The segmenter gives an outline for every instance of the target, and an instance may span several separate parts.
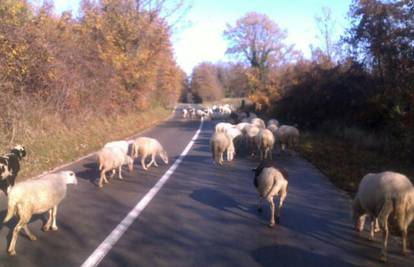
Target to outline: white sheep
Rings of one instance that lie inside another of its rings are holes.
[[[266,127],[265,123],[262,119],[258,118],[254,118],[252,119],[251,120],[251,124],[255,125],[256,126],[261,129],[267,128]]]
[[[215,127],[215,132],[225,132],[226,130],[227,129],[232,127],[234,126],[230,123],[222,122],[218,123],[217,123]]]
[[[106,176],[106,172],[112,171],[111,178],[115,175],[116,169],[118,169],[118,178],[123,180],[122,173],[122,166],[127,164],[130,171],[134,170],[133,169],[133,159],[129,156],[125,154],[123,150],[117,147],[103,147],[97,154],[97,162],[99,169],[100,173],[99,186],[101,188],[103,187],[103,183],[108,183]]]
[[[182,114],[182,118],[184,119],[187,118],[188,114],[188,110],[187,109],[183,109],[181,110]]]
[[[296,127],[288,125],[282,125],[277,129],[276,134],[276,139],[281,145],[282,150],[285,150],[286,146],[290,149],[299,144],[299,131]]]
[[[383,244],[380,257],[381,261],[386,261],[387,257],[388,237],[389,233],[388,226],[388,218],[394,210],[399,227],[402,232],[402,250],[403,254],[407,254],[407,230],[414,217],[414,189],[412,184],[407,177],[399,173],[387,171],[380,173],[369,173],[363,177],[359,185],[357,193],[353,201],[353,217],[355,225],[357,226],[361,217],[366,213],[373,218],[378,218],[380,226],[384,232],[383,237]]]
[[[235,151],[235,142],[237,138],[243,135],[241,131],[236,127],[233,127],[226,129],[224,133],[227,135],[230,141],[230,145],[228,149],[227,150],[227,157],[228,161],[232,161],[234,159]]]
[[[272,227],[275,225],[275,219],[277,223],[279,223],[280,211],[283,205],[285,199],[287,195],[288,182],[288,178],[286,172],[277,168],[273,167],[267,167],[265,163],[262,162],[256,169],[252,169],[255,173],[254,184],[258,192],[259,196],[258,210],[261,211],[262,207],[262,202],[263,198],[267,200],[270,206],[271,210],[271,216],[269,226]],[[274,197],[280,194],[279,202],[276,214],[275,213]]]
[[[228,152],[227,156],[232,155],[233,155],[234,150],[234,146],[231,141],[227,134],[220,132],[218,132],[213,134],[211,138],[210,143],[213,159],[216,164],[222,165],[224,160],[223,155],[225,151],[229,151]],[[227,160],[229,161],[233,159],[228,157]]]
[[[260,153],[260,158],[261,160],[268,159],[272,159],[273,147],[274,147],[275,139],[273,134],[270,130],[266,129],[261,129],[257,136],[257,143],[258,149]]]
[[[275,124],[271,124],[267,126],[268,127],[266,128],[272,132],[275,137],[278,129],[278,126]]]
[[[156,157],[158,154],[165,164],[168,164],[168,155],[161,144],[156,139],[147,137],[139,137],[132,143],[132,154],[133,158],[138,158],[136,157],[141,156],[141,165],[144,170],[147,170],[153,163],[157,168],[158,166],[156,161]],[[146,158],[151,154],[151,160],[146,166],[145,162]]]
[[[254,155],[256,153],[254,153],[257,147],[257,135],[259,134],[260,130],[261,129],[254,125],[247,125],[245,128],[245,129],[244,133],[247,144],[248,151],[252,154],[250,155]]]
[[[61,171],[61,172],[49,174],[39,178],[27,180],[16,184],[10,191],[8,201],[8,208],[4,223],[8,222],[16,214],[18,218],[18,222],[13,231],[12,238],[7,252],[12,256],[16,254],[15,247],[19,232],[20,232],[22,228],[31,240],[36,240],[36,236],[31,233],[27,225],[30,221],[33,214],[49,213],[49,217],[46,223],[43,227],[44,231],[52,230],[54,231],[58,230],[56,222],[57,208],[59,204],[65,197],[67,189],[67,184],[77,184],[77,179],[74,172],[70,171]]]
[[[118,140],[120,141],[115,141],[109,142],[104,145],[104,147],[108,148],[117,148],[121,149],[122,152],[126,155],[131,155],[131,149],[133,141],[131,140],[126,141],[124,140]]]

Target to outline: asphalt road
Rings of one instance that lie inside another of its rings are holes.
[[[350,200],[347,195],[337,189],[313,166],[300,158],[283,155],[275,158],[286,169],[290,175],[288,194],[279,225],[272,229],[267,227],[270,212],[266,206],[262,215],[256,211],[257,194],[253,186],[251,169],[257,165],[257,161],[236,156],[235,161],[216,168],[212,163],[209,145],[209,139],[212,133],[214,122],[205,121],[202,131],[191,150],[164,186],[100,263],[99,266],[298,266],[383,266],[379,261],[380,234],[374,242],[368,240],[367,231],[360,234],[353,232],[350,217]],[[19,236],[16,247],[17,257],[7,256],[7,245],[16,219],[5,225],[0,224],[0,266],[34,266],[51,267],[80,266],[153,186],[179,156],[199,127],[199,121],[186,121],[174,118],[140,134],[157,138],[169,153],[171,163],[167,166],[158,159],[159,167],[144,172],[136,162],[136,169],[132,172],[124,171],[124,180],[115,179],[102,189],[97,188],[98,172],[93,156],[64,168],[76,171],[79,181],[78,186],[70,186],[67,196],[58,209],[58,232],[41,232],[44,216],[35,216],[30,224],[30,229],[38,237],[38,241],[30,241],[23,233]],[[413,266],[414,255],[400,257],[400,240],[393,236],[389,253],[389,266]],[[4,218],[6,211],[6,199],[0,196],[0,221]]]

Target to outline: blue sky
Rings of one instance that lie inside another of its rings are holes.
[[[234,24],[237,19],[243,16],[247,12],[254,11],[266,14],[280,26],[288,31],[288,38],[287,42],[295,45],[295,47],[303,52],[305,56],[309,56],[310,52],[309,45],[312,44],[318,46],[320,43],[316,37],[317,33],[317,28],[315,22],[315,15],[321,14],[322,7],[329,7],[336,22],[336,31],[339,36],[347,25],[346,15],[350,6],[351,0],[234,0],[190,0],[192,7],[185,16],[186,23],[174,32],[173,39],[176,60],[181,67],[189,74],[194,66],[201,62],[206,61],[214,62],[221,61],[227,61],[228,59],[225,55],[227,44],[222,35],[227,23]],[[65,10],[71,9],[77,11],[79,4],[79,0],[54,0],[56,9],[58,13]],[[41,0],[33,0],[35,3]]]

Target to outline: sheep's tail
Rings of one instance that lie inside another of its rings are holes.
[[[3,221],[3,223],[7,223],[14,215],[15,214],[15,210],[16,204],[9,200],[8,207],[8,208],[7,214]]]

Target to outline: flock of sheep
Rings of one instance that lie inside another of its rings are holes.
[[[292,148],[298,144],[299,138],[299,131],[295,126],[287,125],[279,125],[278,121],[274,119],[268,120],[267,124],[251,112],[236,112],[228,105],[197,109],[192,108],[182,110],[182,118],[193,117],[219,119],[232,122],[218,122],[215,126],[215,131],[210,140],[212,154],[214,162],[219,165],[223,165],[225,153],[228,161],[232,161],[236,152],[243,146],[251,156],[257,156],[261,161],[260,165],[254,170],[254,184],[259,194],[259,212],[261,208],[261,202],[264,197],[270,205],[271,211],[270,226],[272,227],[279,220],[280,210],[287,195],[288,175],[284,169],[276,166],[272,159],[273,150],[276,144],[280,144],[282,152],[287,148]],[[407,242],[408,227],[414,219],[414,187],[410,180],[405,176],[399,173],[388,171],[380,173],[370,173],[363,177],[359,185],[358,191],[353,201],[352,210],[354,226],[356,231],[362,231],[367,217],[371,220],[370,240],[373,240],[374,232],[383,231],[383,244],[379,260],[386,262],[389,230],[388,219],[392,213],[402,233],[402,254],[408,255]],[[280,195],[278,208],[275,213],[274,197]]]
[[[64,171],[47,174],[43,176],[26,180],[15,184],[15,180],[20,168],[20,160],[26,155],[26,151],[23,146],[19,145],[11,149],[9,153],[0,158],[0,184],[1,188],[8,197],[8,207],[7,214],[3,222],[6,223],[17,215],[18,221],[13,230],[12,237],[8,248],[8,252],[11,256],[16,255],[16,243],[19,232],[23,229],[27,236],[32,240],[36,240],[36,236],[32,234],[28,227],[28,224],[34,214],[41,214],[48,212],[49,217],[42,229],[45,231],[53,230],[54,231],[58,230],[56,219],[58,206],[65,197],[67,189],[67,184],[77,184],[76,174],[72,171]],[[109,183],[105,173],[111,172],[111,179],[118,169],[118,178],[122,180],[122,166],[127,164],[131,172],[133,168],[134,159],[141,156],[141,164],[143,169],[146,170],[153,164],[158,167],[155,159],[158,154],[164,162],[168,165],[168,155],[160,143],[155,139],[147,137],[140,137],[131,141],[115,141],[105,144],[103,148],[96,153],[97,163],[100,173],[98,186],[102,188],[104,183]],[[148,156],[151,156],[151,160],[147,165],[145,162]]]
[[[290,152],[299,142],[299,130],[293,125],[280,125],[276,119],[267,120],[267,124],[253,113],[249,112],[237,112],[230,104],[208,108],[186,108],[180,109],[183,118],[196,118],[222,120],[215,125],[215,130],[211,138],[210,143],[213,161],[220,166],[224,164],[224,154],[228,162],[232,161],[236,153],[245,150],[251,156],[261,160],[260,165],[254,169],[254,183],[259,195],[259,203],[258,208],[260,212],[263,198],[269,203],[271,210],[271,216],[269,226],[273,227],[279,221],[281,208],[287,195],[288,183],[288,173],[282,168],[277,166],[272,159],[273,151],[276,145],[280,145],[282,154],[288,147]],[[20,161],[27,155],[24,146],[18,145],[11,149],[10,152],[0,158],[0,187],[8,197],[8,208],[4,223],[8,222],[13,216],[18,216],[18,221],[13,230],[11,241],[8,248],[9,255],[16,255],[15,247],[18,234],[23,229],[31,240],[36,240],[35,236],[29,231],[28,224],[33,214],[49,213],[49,218],[43,227],[44,231],[57,230],[56,217],[58,205],[64,199],[67,189],[67,184],[77,184],[76,174],[72,171],[62,171],[23,181],[15,184],[15,180],[20,168]],[[356,231],[362,231],[367,217],[371,220],[370,240],[374,238],[374,232],[383,230],[383,245],[380,260],[387,261],[388,230],[388,218],[393,214],[402,232],[403,246],[403,253],[407,255],[407,229],[414,218],[414,187],[408,178],[401,174],[393,172],[369,173],[362,179],[352,205],[353,219]],[[103,148],[96,153],[97,164],[100,172],[98,184],[100,188],[109,181],[105,175],[111,171],[111,179],[118,170],[118,179],[122,179],[122,165],[128,165],[130,171],[133,171],[134,160],[140,156],[142,169],[146,170],[152,165],[157,166],[156,157],[158,156],[168,165],[168,154],[160,143],[155,139],[147,137],[140,137],[130,141],[115,141],[105,144]],[[279,196],[278,208],[275,209],[274,200],[275,196]],[[150,163],[146,163],[147,157],[151,157]]]

